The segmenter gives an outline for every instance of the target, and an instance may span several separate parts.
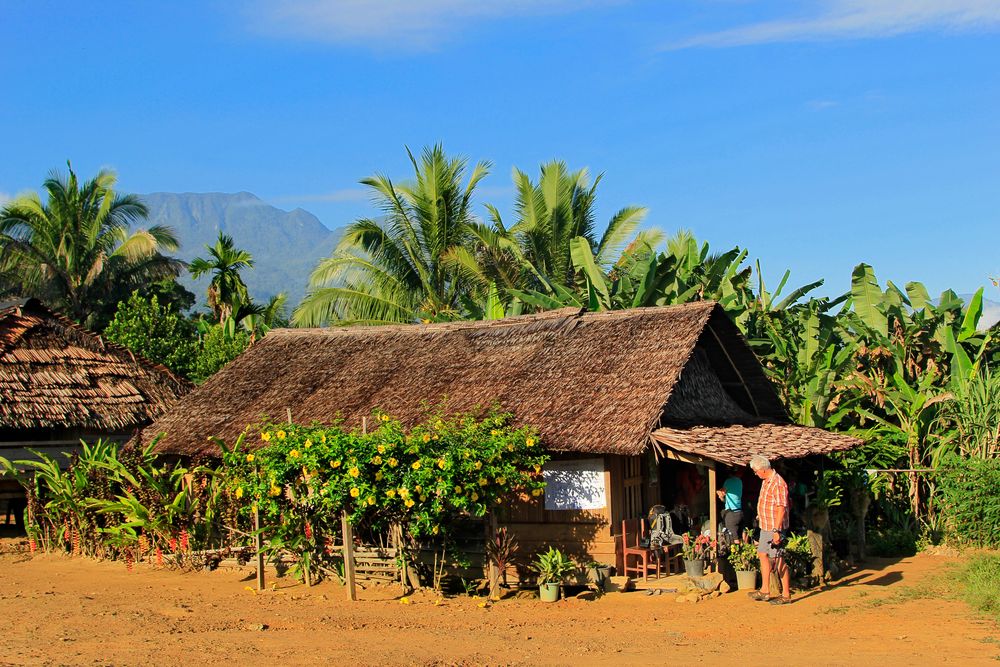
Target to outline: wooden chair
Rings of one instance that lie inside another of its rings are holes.
[[[645,520],[641,519],[632,519],[622,521],[622,532],[624,575],[628,576],[630,572],[641,573],[643,581],[647,581],[650,567],[658,580],[661,570],[661,561],[658,552],[648,547],[640,546],[640,542],[646,531]],[[630,566],[630,558],[638,562]]]

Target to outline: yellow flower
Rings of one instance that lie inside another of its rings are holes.
[[[382,471],[377,471],[375,477],[376,481],[380,481],[383,479],[384,475]]]
[[[386,495],[390,498],[394,498],[396,495],[396,491],[393,489],[389,489],[386,493]]]
[[[331,461],[331,468],[336,469],[340,467],[341,465],[341,461],[339,460],[335,460]]]
[[[495,429],[492,429],[490,433],[493,436],[495,436],[499,435],[499,431]]]
[[[462,487],[458,485],[457,484],[454,488],[455,493],[458,494],[462,493]]]
[[[437,464],[439,468],[443,470],[446,466],[446,461],[442,458],[437,461]]]
[[[542,466],[540,465],[536,465],[535,464],[534,469],[536,473],[540,473],[542,468]]]
[[[278,430],[276,436],[277,434],[278,439],[285,439],[286,435],[286,432],[282,430]]]
[[[440,529],[439,526],[435,525],[432,530],[432,534],[436,535],[438,534]]]
[[[376,455],[372,460],[372,462],[378,465],[382,464],[382,460],[381,456]]]
[[[438,435],[433,435],[431,439],[435,441],[439,439]]]
[[[399,495],[403,498],[407,498],[409,495],[409,490],[404,487],[400,487],[398,490]]]
[[[304,446],[307,450],[308,449],[312,447],[312,441],[309,439],[307,439],[304,444]]]
[[[531,496],[537,497],[541,495],[542,493],[542,489],[538,488],[532,490],[531,494],[533,495]]]
[[[515,449],[513,444],[508,444],[507,449],[509,452],[513,452],[514,450]]]
[[[498,477],[496,480],[497,484],[501,485],[505,484],[506,480],[504,477]]]
[[[388,465],[391,467],[395,467],[399,464],[398,463],[397,459],[391,457],[388,461]]]
[[[477,493],[473,492],[470,497],[473,502],[477,501],[479,499],[479,495]]]
[[[425,444],[426,443],[430,442],[431,438],[429,434],[424,434],[422,438],[422,440]]]
[[[378,453],[380,454],[384,454],[386,450],[385,446],[381,445],[380,444],[377,448]]]
[[[425,502],[427,498],[427,496],[423,494],[422,493],[419,497],[419,498],[421,502]]]
[[[412,499],[407,499],[405,502],[405,506],[408,508],[413,507],[415,503]]]
[[[434,428],[440,430],[444,425],[442,421],[441,420],[437,420],[434,425]]]
[[[360,472],[358,468],[356,467],[352,467],[349,471],[349,475],[352,477],[356,478],[359,476]]]
[[[480,470],[481,469],[483,464],[482,463],[481,461],[477,461],[474,466],[476,470]]]
[[[479,477],[478,483],[479,485],[484,487],[488,485],[488,481],[485,477],[481,477],[480,479]]]
[[[535,445],[535,441],[534,439],[530,437],[526,439],[525,443],[527,447],[531,447]]]
[[[243,497],[244,491],[243,487],[237,487],[235,494],[236,498],[239,499]]]
[[[320,441],[322,443],[326,443],[326,436],[325,434],[321,434]]]
[[[375,500],[374,496],[369,496],[367,499],[367,504],[370,506],[375,504]]]
[[[270,432],[262,432],[261,435],[261,439],[266,442],[271,440],[271,436]]]
[[[360,493],[360,491],[358,487],[352,487],[350,491],[350,493],[351,497],[355,498],[359,497]]]
[[[255,458],[255,455],[251,453],[252,454],[247,454],[246,459],[247,462],[253,462]]]
[[[417,470],[421,467],[421,462],[419,461],[414,461],[412,464],[412,469]]]
[[[418,493],[422,491],[422,487],[421,485],[417,485],[416,484],[415,489]]]
[[[297,450],[294,449],[289,452],[289,456],[292,458],[299,458],[300,454],[301,453]]]
[[[390,419],[389,415],[384,414],[384,415],[381,416],[381,420],[384,422],[388,422]]]
[[[277,496],[281,494],[281,488],[275,485],[272,485],[269,490],[269,495],[272,496]]]

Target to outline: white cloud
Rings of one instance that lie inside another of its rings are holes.
[[[474,22],[523,16],[569,13],[594,6],[610,4],[622,0],[289,0],[279,3],[258,0],[247,5],[246,14],[252,28],[262,33],[296,37],[334,43],[356,44],[378,48],[430,50],[449,37],[461,34],[462,28]]]
[[[773,20],[749,24],[722,31],[701,34],[664,45],[664,51],[696,47],[727,47],[780,42],[800,42],[889,37],[919,31],[984,31],[1000,29],[1000,0],[823,0],[820,4],[821,10],[818,14],[802,18]]]

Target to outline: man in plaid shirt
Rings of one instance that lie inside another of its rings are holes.
[[[752,599],[760,601],[769,601],[773,604],[786,604],[790,602],[790,572],[784,560],[781,545],[789,524],[789,494],[786,482],[771,466],[767,458],[756,454],[750,461],[750,466],[756,475],[763,480],[758,501],[757,510],[760,532],[758,544],[758,554],[761,566],[762,583],[760,589],[749,594]],[[770,599],[770,586],[772,569],[780,579],[784,594]]]

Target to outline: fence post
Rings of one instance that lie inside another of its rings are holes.
[[[342,523],[343,554],[344,562],[344,572],[346,585],[349,599],[353,601],[357,601],[353,541],[353,530],[348,518],[347,510],[343,510],[341,519]]]
[[[254,503],[254,525],[255,533],[254,542],[256,555],[257,579],[257,591],[263,591],[265,587],[264,562],[264,557],[262,545],[262,540],[259,510],[258,506]]]

